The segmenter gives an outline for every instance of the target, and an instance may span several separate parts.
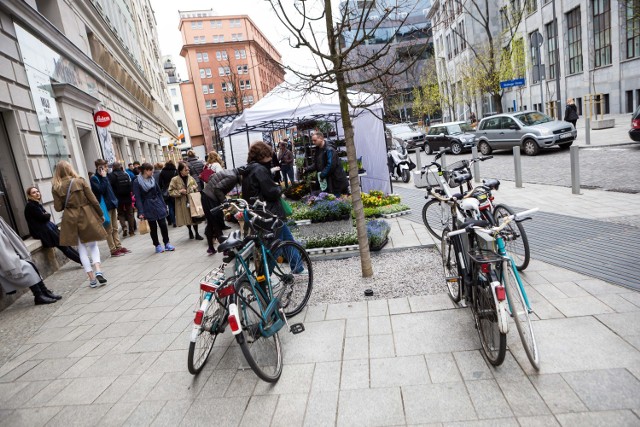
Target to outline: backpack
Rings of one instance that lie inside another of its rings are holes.
[[[131,179],[127,173],[123,172],[116,174],[116,192],[118,197],[126,197],[131,195],[132,187]]]

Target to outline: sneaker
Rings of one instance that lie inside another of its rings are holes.
[[[164,247],[163,249],[162,245],[157,245],[155,248],[155,252],[158,253],[163,253],[164,251]]]
[[[169,243],[168,242],[165,246],[165,250],[168,251],[175,251],[175,247]]]
[[[96,279],[99,283],[99,285],[104,285],[107,283],[107,279],[104,276],[102,272],[97,272],[95,273]]]
[[[213,248],[209,248],[207,251],[208,254],[211,255],[215,254],[218,252]]]
[[[99,285],[97,280],[91,280],[89,286],[92,288],[97,288]]]
[[[131,253],[132,252],[128,249],[124,247],[122,247],[118,250],[123,254]]]
[[[111,251],[111,257],[119,257],[124,255],[124,253],[122,253],[120,249],[115,249],[117,250]]]

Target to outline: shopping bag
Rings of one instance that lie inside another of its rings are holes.
[[[102,210],[104,219],[103,226],[104,228],[108,228],[111,224],[110,223],[110,217],[109,212],[106,206],[104,199],[105,198],[101,196],[100,201],[100,206]]]
[[[148,221],[145,219],[141,220],[140,219],[138,226],[138,230],[139,234],[148,234],[150,230]]]
[[[280,201],[282,207],[284,212],[287,217],[291,215],[293,212],[293,210],[291,206],[285,199],[281,198]]]
[[[198,192],[188,194],[190,212],[192,219],[202,219],[205,215],[201,200],[201,194]]]

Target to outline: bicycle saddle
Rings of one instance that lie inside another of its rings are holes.
[[[235,231],[229,235],[223,243],[219,244],[217,251],[222,252],[226,251],[230,249],[235,249],[243,247],[245,243],[243,239],[241,239],[240,231]]]
[[[492,178],[490,179],[483,179],[483,184],[493,190],[498,190],[500,185],[500,181],[498,179]]]

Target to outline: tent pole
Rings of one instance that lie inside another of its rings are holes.
[[[250,148],[250,143],[249,130],[248,125],[245,125],[246,130],[247,142],[247,147]]]
[[[231,135],[229,135],[229,140],[231,155],[231,157],[233,168],[237,167],[235,165],[235,163],[233,149]]]

